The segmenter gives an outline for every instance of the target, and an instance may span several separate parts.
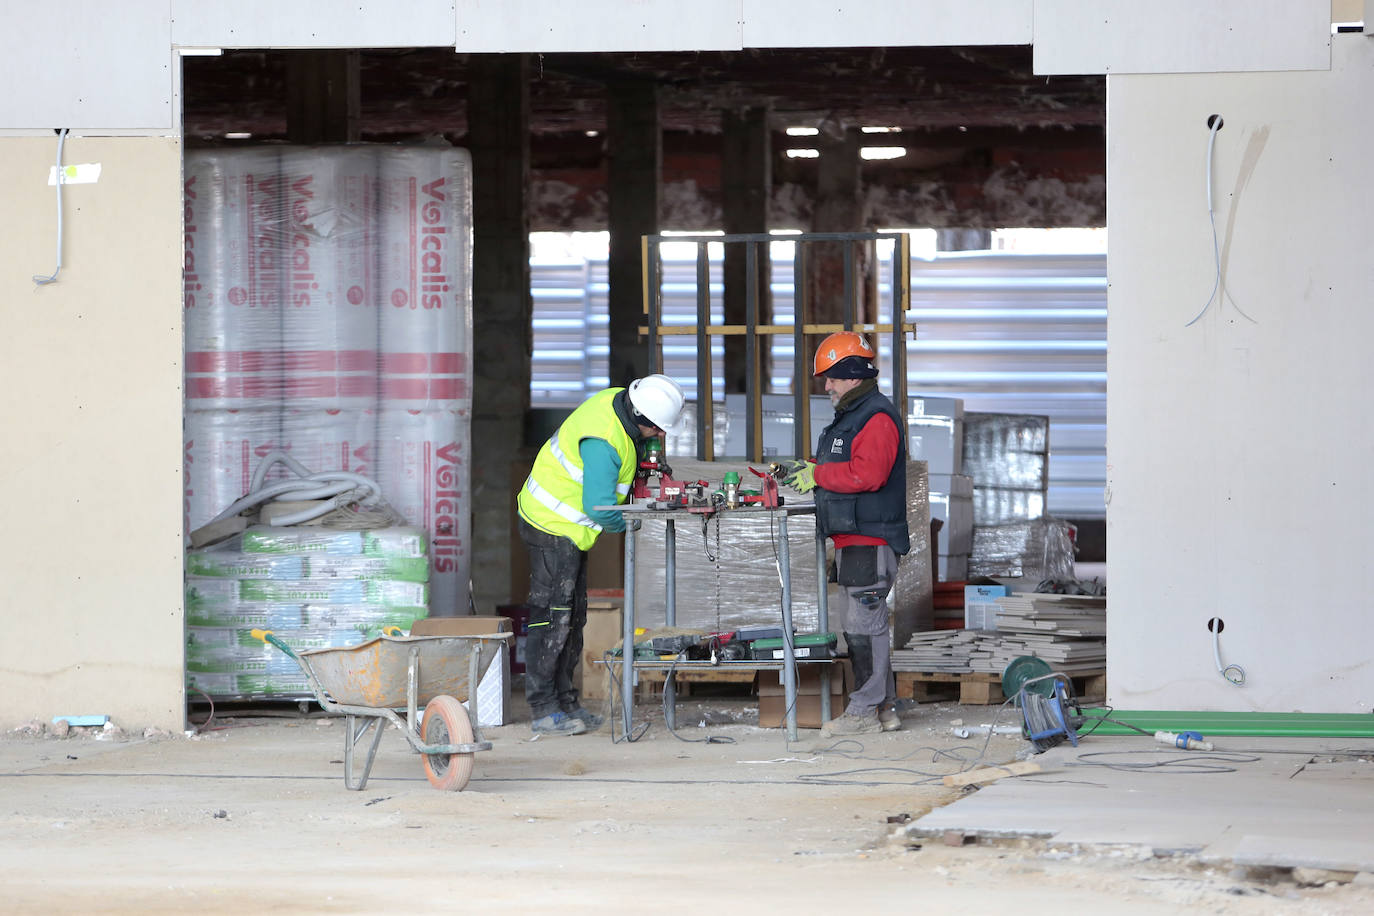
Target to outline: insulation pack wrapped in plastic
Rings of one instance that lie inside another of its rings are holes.
[[[974,576],[1024,578],[1033,585],[1048,578],[1064,576],[1072,578],[1074,570],[1073,526],[1062,520],[1047,516],[1035,520],[975,528],[973,553],[969,560],[969,575]]]
[[[934,585],[935,571],[932,567],[932,549],[930,537],[930,507],[929,481],[926,461],[908,461],[906,481],[906,496],[908,525],[911,547],[907,555],[900,560],[892,596],[893,647],[904,645],[913,632],[932,629],[934,622]]]
[[[763,514],[733,514],[728,509],[710,517],[674,512],[676,535],[676,624],[682,628],[728,630],[751,624],[778,624],[781,620],[781,588],[778,561],[778,523]],[[920,623],[933,615],[927,486],[924,462],[909,462],[907,476],[911,550],[900,563],[891,604],[894,632],[903,642]],[[798,632],[815,632],[819,623],[816,532],[814,514],[793,514],[787,521],[793,623]],[[652,627],[663,624],[666,601],[666,523],[650,514],[643,522],[636,541],[635,603],[636,626]],[[673,478],[684,481],[706,480],[712,490],[719,487],[725,471],[739,472],[743,489],[756,489],[759,481],[742,461],[701,462],[691,459],[672,459]],[[839,632],[843,625],[843,609],[835,585],[830,590],[828,629]],[[784,502],[811,503],[811,499],[782,488]]]
[[[963,473],[974,480],[973,508],[975,525],[991,525],[1036,519],[1044,514],[1048,485],[1049,441],[1049,418],[1043,416],[983,413],[966,413],[964,418]]]
[[[684,628],[732,630],[747,624],[778,624],[781,620],[781,588],[777,561],[778,523],[768,515],[723,511],[711,517],[672,512],[676,531],[676,625]],[[651,627],[663,625],[666,604],[665,521],[647,513],[637,536],[634,598],[636,626]],[[787,520],[793,623],[798,632],[815,632],[818,623],[817,564],[814,515],[795,514]],[[704,462],[686,458],[671,458],[674,479],[686,481],[706,480],[712,490],[719,488],[726,471],[739,473],[742,489],[759,489],[760,481],[743,461]],[[810,499],[783,489],[784,500],[811,503]]]
[[[681,419],[677,427],[666,435],[664,443],[664,454],[669,457],[695,458],[697,451],[697,404],[693,401],[687,401],[684,405]],[[720,402],[713,404],[712,414],[714,454],[718,456],[724,453],[730,428],[730,418],[725,405]]]
[[[188,151],[185,166],[185,323],[186,329],[185,530],[196,530],[246,494],[259,461],[281,449],[312,472],[350,472],[377,481],[387,502],[427,536],[432,607],[444,614],[467,608],[470,552],[471,268],[471,167],[467,151],[446,147],[403,147],[361,145]],[[284,468],[275,468],[266,482],[289,478]]]

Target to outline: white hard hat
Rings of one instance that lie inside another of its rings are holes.
[[[631,382],[628,387],[628,398],[635,411],[655,426],[665,431],[673,429],[681,418],[684,402],[684,396],[681,386],[669,377],[659,374],[654,374]]]

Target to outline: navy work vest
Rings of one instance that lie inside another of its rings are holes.
[[[909,552],[910,544],[906,513],[906,478],[907,446],[900,439],[901,422],[893,403],[877,389],[843,409],[820,435],[815,457],[818,464],[849,461],[853,439],[877,413],[887,414],[896,426],[899,434],[898,452],[892,470],[883,486],[876,491],[859,493],[834,493],[818,487],[814,492],[817,509],[817,522],[824,535],[855,534],[884,539],[899,557]]]

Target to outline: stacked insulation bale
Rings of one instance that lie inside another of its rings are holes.
[[[312,471],[350,471],[377,480],[387,501],[426,535],[429,546],[430,609],[437,615],[461,614],[468,606],[470,527],[471,167],[467,151],[449,148],[342,146],[188,151],[185,167],[185,324],[186,328],[185,531],[195,530],[247,492],[257,462],[280,447]]]
[[[270,630],[295,650],[354,645],[378,635],[392,625],[407,631],[416,619],[427,617],[430,565],[425,531],[405,527],[371,530],[336,530],[317,527],[254,527],[219,545],[186,553],[187,688],[217,698],[309,698],[314,696],[296,661],[251,634],[254,628]]]
[[[1043,416],[983,413],[966,413],[964,420],[963,472],[973,478],[973,538],[967,573],[972,577],[1023,578],[1031,589],[1043,579],[1073,575],[1073,527],[1046,514],[1049,456],[1049,418]]]

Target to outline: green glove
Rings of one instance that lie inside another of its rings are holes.
[[[815,489],[816,485],[814,477],[814,463],[798,459],[784,464],[787,472],[782,481],[783,484],[790,487],[799,493],[807,493]]]

